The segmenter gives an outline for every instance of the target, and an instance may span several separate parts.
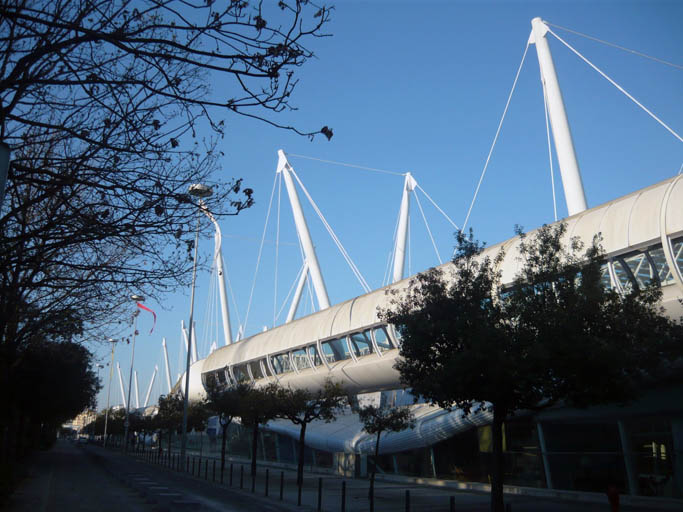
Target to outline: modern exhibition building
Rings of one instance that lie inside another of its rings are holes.
[[[417,418],[413,429],[382,435],[378,468],[383,473],[452,480],[466,484],[474,482],[488,483],[492,465],[491,414],[488,410],[449,411],[422,403],[414,404],[411,394],[400,388],[399,375],[394,365],[400,354],[400,340],[392,326],[381,323],[376,310],[388,304],[387,290],[407,288],[411,279],[403,277],[405,222],[399,221],[393,284],[338,304],[330,306],[315,253],[294,186],[293,172],[283,151],[279,153],[278,171],[285,179],[306,264],[292,307],[295,312],[305,278],[310,278],[321,310],[296,320],[293,311],[286,324],[233,343],[226,333],[226,344],[191,365],[189,398],[204,397],[205,386],[247,381],[259,386],[272,382],[295,388],[319,389],[329,377],[363,401],[373,400],[387,406],[411,405]],[[683,383],[667,381],[646,390],[639,400],[626,406],[604,406],[578,410],[557,406],[538,413],[521,413],[509,418],[504,427],[505,484],[544,489],[604,492],[609,481],[616,482],[624,494],[683,499]],[[577,237],[588,243],[599,233],[608,258],[603,267],[604,286],[623,292],[655,283],[662,288],[662,305],[671,318],[681,318],[683,308],[683,174],[588,210],[557,81],[545,38],[547,27],[540,19],[533,20],[532,42],[536,43],[569,212],[566,237]],[[374,452],[374,437],[363,432],[357,415],[349,410],[332,423],[310,424],[305,437],[311,464],[357,475],[367,472],[367,455]],[[280,420],[269,423],[261,438],[260,455],[265,459],[294,463],[299,426]],[[504,283],[512,281],[520,267],[517,237],[486,249],[485,255],[505,254],[499,269]],[[237,426],[231,448],[231,452],[248,454],[248,441]],[[407,194],[415,184],[407,174],[400,220],[408,213]]]

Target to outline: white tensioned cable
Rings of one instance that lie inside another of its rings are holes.
[[[275,257],[274,280],[273,312],[273,321],[272,326],[274,327],[276,324],[277,315],[276,311],[277,305],[278,279],[279,248],[280,228],[281,199],[282,180],[280,179],[279,181],[277,201],[277,209],[276,232]]]
[[[255,272],[248,303],[247,310],[245,316],[245,321],[243,327],[246,332],[246,330],[254,291],[260,263],[264,243],[270,216],[275,189],[279,175],[279,173],[276,173],[274,180],[269,203],[266,219],[258,253]]]
[[[242,324],[237,305],[237,303],[228,273],[224,265],[224,270],[226,280],[227,278],[227,283],[230,293],[231,298],[233,302],[234,310],[238,322],[238,326],[241,326]]]
[[[562,26],[551,23],[545,20],[543,20],[546,25],[555,27],[560,29],[580,36],[630,53],[652,60],[665,65],[680,69],[683,69],[683,66],[655,57],[648,55],[644,53],[609,42]]]
[[[510,92],[500,121],[494,137],[493,141],[486,159],[485,165],[476,188],[475,193],[464,221],[461,231],[465,229],[482,183],[484,177],[488,167],[492,153],[498,138],[513,94],[529,47],[529,43],[528,40],[519,66]]]
[[[364,278],[348,254],[322,213],[294,170],[290,169],[300,186],[309,201],[333,240],[342,254],[344,258],[366,293],[369,293],[371,290]]]
[[[443,216],[456,230],[461,231],[455,222],[450,219],[450,218],[438,205],[420,185],[416,182],[416,188],[418,188],[425,196],[431,203]]]
[[[287,156],[291,156],[326,163],[349,167],[364,170],[380,173],[394,175],[405,176],[405,173],[369,167],[353,164],[329,160],[321,159],[319,158],[290,153],[287,153]]]
[[[416,201],[426,228],[433,247],[435,251],[439,264],[443,263],[438,250],[433,236],[425,215],[417,193],[413,192]]]
[[[648,114],[680,141],[683,142],[683,138],[679,135],[671,128],[637,100],[630,94],[585,57],[550,29],[548,27],[548,31],[580,58],[607,80]]]
[[[549,114],[547,104],[547,92],[545,82],[541,76],[541,81],[543,90],[544,110],[547,139],[551,183],[552,195],[553,199],[554,221],[557,221],[557,212],[556,197],[553,164],[552,147],[550,137]]]

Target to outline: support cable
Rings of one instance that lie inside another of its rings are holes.
[[[543,90],[544,109],[547,138],[548,151],[551,182],[552,194],[553,201],[554,221],[558,221],[554,176],[553,163],[552,148],[550,136],[549,115],[547,103],[547,93],[545,81],[541,79]]]
[[[291,156],[315,161],[343,166],[380,173],[401,176],[405,176],[406,172],[401,172],[381,169],[369,167],[353,164],[323,159],[291,153],[287,153],[287,156]]]
[[[575,49],[549,28],[548,27],[548,32],[554,36],[562,43],[580,58],[607,80],[648,114],[680,141],[683,142],[683,138],[679,135],[671,128],[630,94],[601,70]]]
[[[296,179],[299,185],[309,201],[333,240],[342,254],[344,258],[366,293],[370,293],[371,289],[341,243],[315,202],[303,184],[294,170],[290,168],[290,171]]]
[[[456,230],[461,231],[461,230],[457,225],[439,206],[429,195],[416,181],[416,186],[425,196],[431,203],[443,216]]]
[[[492,153],[498,138],[513,94],[529,47],[529,43],[528,40],[519,66],[510,92],[501,118],[499,123],[482,172],[469,208],[461,231],[465,229],[480,189],[481,185],[489,164]]]
[[[414,196],[426,228],[433,247],[435,251],[440,266],[443,262],[441,258],[433,236],[425,215],[417,193],[414,192]]]
[[[272,207],[273,199],[278,178],[278,174],[276,173],[274,180],[272,189],[265,223],[257,257],[256,268],[252,284],[243,328],[246,330],[249,315],[254,291],[259,268],[264,243]]]
[[[542,21],[548,26],[551,26],[600,43],[609,46],[652,60],[659,63],[679,69],[683,69],[683,66],[655,57],[646,54],[641,52],[606,41],[562,26],[550,23],[545,20]]]

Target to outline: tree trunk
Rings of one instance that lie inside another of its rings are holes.
[[[307,424],[305,422],[301,424],[299,440],[298,468],[297,469],[297,485],[300,486],[303,484],[304,458],[305,456],[305,436]]]
[[[493,453],[493,458],[491,496],[491,512],[504,512],[504,498],[503,494],[504,474],[503,432],[503,424],[506,414],[504,409],[494,405],[494,409],[492,429]]]
[[[372,479],[374,482],[374,478],[376,473],[378,462],[378,457],[380,442],[381,431],[377,433],[377,438],[376,442],[374,458],[373,463]]]
[[[223,479],[225,464],[226,445],[227,437],[227,428],[229,424],[225,425],[221,421],[222,430],[222,434],[221,457],[221,483]]]
[[[253,428],[252,449],[251,473],[252,479],[256,478],[256,458],[257,454],[258,436],[259,429],[258,428],[258,423],[256,423]]]

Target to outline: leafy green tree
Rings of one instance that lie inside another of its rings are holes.
[[[297,484],[302,486],[303,480],[306,425],[319,419],[328,423],[336,419],[337,415],[347,402],[345,392],[340,384],[327,380],[323,388],[314,392],[304,389],[297,389],[278,387],[276,391],[277,417],[284,418],[300,426],[297,477]]]
[[[252,482],[256,475],[256,460],[258,444],[258,434],[260,425],[264,425],[269,421],[275,418],[279,409],[277,402],[277,398],[278,384],[270,384],[262,388],[246,387],[241,395],[240,416],[243,426],[251,428],[252,432],[251,467]]]
[[[243,397],[249,389],[249,385],[244,383],[240,383],[224,388],[216,386],[208,388],[207,405],[208,409],[218,416],[222,431],[221,442],[221,475],[224,475],[227,437],[228,428],[234,418],[239,416]]]
[[[382,432],[397,432],[414,427],[414,418],[412,413],[408,407],[376,407],[372,405],[368,405],[360,408],[358,413],[361,423],[363,423],[363,430],[372,435],[376,434],[376,438],[373,470],[371,476],[372,483],[374,482],[378,461],[380,443],[380,439]]]
[[[655,377],[672,372],[671,362],[683,354],[683,326],[664,316],[660,303],[661,291],[654,286],[643,289],[636,288],[623,295],[602,286],[601,271],[604,255],[597,239],[587,248],[574,239],[567,248],[562,243],[566,224],[544,226],[529,238],[520,233],[521,270],[511,285],[503,287],[497,267],[503,256],[501,251],[492,259],[481,254],[482,246],[469,235],[457,234],[457,250],[451,267],[431,270],[416,276],[408,290],[395,296],[389,309],[381,312],[382,319],[396,326],[402,337],[401,359],[396,366],[405,385],[410,386],[416,395],[444,408],[458,407],[468,413],[475,404],[492,411],[493,460],[491,506],[494,512],[503,512],[503,423],[506,417],[521,409],[538,409],[559,403],[580,407],[611,402],[624,403],[634,398],[640,389]]]

